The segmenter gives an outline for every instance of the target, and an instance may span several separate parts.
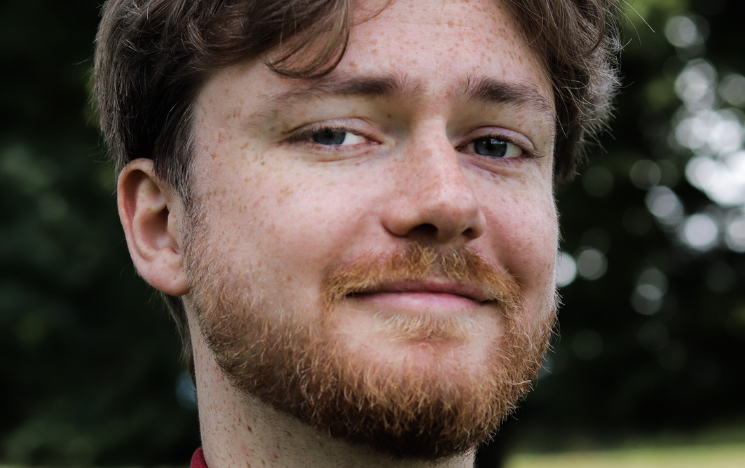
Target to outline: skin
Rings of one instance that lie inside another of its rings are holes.
[[[548,79],[501,3],[487,0],[440,2],[398,0],[372,19],[353,27],[348,51],[339,66],[322,82],[279,78],[256,60],[217,71],[204,85],[196,100],[194,191],[208,217],[210,241],[226,264],[226,272],[251,272],[266,307],[291,313],[299,323],[311,323],[321,317],[320,286],[325,271],[339,262],[348,262],[367,254],[391,252],[410,242],[423,242],[447,248],[470,247],[490,263],[518,278],[527,320],[539,321],[552,311],[554,295],[554,263],[558,233],[552,182],[554,128],[552,95]],[[420,462],[401,460],[336,440],[233,389],[221,373],[196,324],[184,262],[185,212],[176,192],[154,176],[151,161],[138,158],[121,172],[118,190],[119,211],[135,266],[146,281],[167,294],[185,297],[193,337],[202,438],[208,466],[419,466]],[[439,358],[441,370],[484,365],[489,338],[499,337],[501,324],[487,305],[457,291],[456,285],[434,278],[397,291],[380,290],[344,300],[335,313],[336,326],[351,350],[361,350],[371,358],[394,364],[402,354],[420,364],[424,373]],[[490,334],[449,349],[447,343],[413,344],[394,340],[374,325],[382,308],[393,314],[453,314],[477,321]],[[521,87],[525,99],[497,102],[469,96],[469,84],[486,81]],[[381,95],[338,93],[340,83],[393,77],[395,91]],[[513,141],[506,158],[479,155],[473,141],[488,136]],[[331,147],[313,142],[314,132],[330,127],[349,132],[343,145]],[[473,453],[420,464],[424,466],[472,466]]]

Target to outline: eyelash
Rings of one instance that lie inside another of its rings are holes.
[[[302,143],[311,145],[317,148],[323,148],[323,151],[329,151],[333,152],[340,151],[344,151],[341,145],[322,145],[312,141],[313,135],[324,131],[337,131],[350,133],[359,136],[378,145],[378,141],[365,133],[342,125],[333,125],[323,124],[311,127],[297,134],[290,137],[286,142],[293,143]],[[465,147],[474,142],[481,139],[490,138],[498,139],[513,145],[520,149],[525,158],[532,159],[538,157],[537,153],[533,150],[527,149],[525,145],[506,135],[498,132],[494,133],[489,133],[472,138],[460,145],[454,148],[460,152]],[[498,159],[476,154],[476,156],[492,159]],[[508,159],[518,159],[516,158],[505,158]]]
[[[376,144],[378,143],[377,140],[363,132],[341,125],[330,125],[326,124],[311,127],[297,134],[290,137],[286,142],[293,143],[298,143],[311,145],[317,148],[323,148],[323,151],[343,151],[340,145],[323,145],[313,142],[312,139],[313,135],[325,131],[334,131],[350,133],[359,136]]]

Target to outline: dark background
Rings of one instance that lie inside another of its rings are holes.
[[[612,132],[605,135],[576,180],[557,189],[563,236],[563,272],[575,263],[580,274],[562,290],[561,331],[539,382],[519,413],[505,424],[498,439],[480,454],[484,463],[519,447],[546,451],[614,445],[624,440],[671,434],[694,439],[703,433],[721,434],[722,441],[745,428],[743,345],[745,341],[745,297],[741,292],[745,267],[745,220],[737,190],[745,179],[734,177],[725,188],[688,162],[693,155],[727,166],[736,177],[741,148],[745,79],[744,31],[745,5],[738,1],[647,0],[624,7],[625,49],[620,59],[624,83]],[[180,347],[175,329],[159,300],[136,275],[130,262],[116,213],[113,168],[105,160],[90,99],[93,41],[98,20],[100,0],[3,0],[0,4],[0,400],[0,463],[32,465],[132,465],[185,464],[199,443],[197,415],[180,362]],[[727,139],[735,141],[725,148],[717,143]]]

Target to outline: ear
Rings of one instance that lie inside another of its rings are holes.
[[[181,296],[187,294],[189,290],[184,265],[184,261],[179,228],[184,220],[183,206],[179,197],[171,187],[155,177],[152,160],[147,159],[137,159],[129,163],[122,171],[118,179],[117,200],[119,214],[124,230],[129,251],[136,269],[147,282],[160,291],[173,296]]]

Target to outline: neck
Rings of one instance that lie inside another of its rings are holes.
[[[473,466],[473,453],[434,461],[401,459],[360,446],[352,445],[313,428],[286,414],[277,411],[260,401],[233,388],[219,369],[212,354],[207,347],[197,327],[192,326],[191,334],[194,351],[199,409],[200,428],[205,459],[210,468],[225,468],[238,466],[285,467],[353,467],[357,466],[395,468],[404,467],[469,468]]]

